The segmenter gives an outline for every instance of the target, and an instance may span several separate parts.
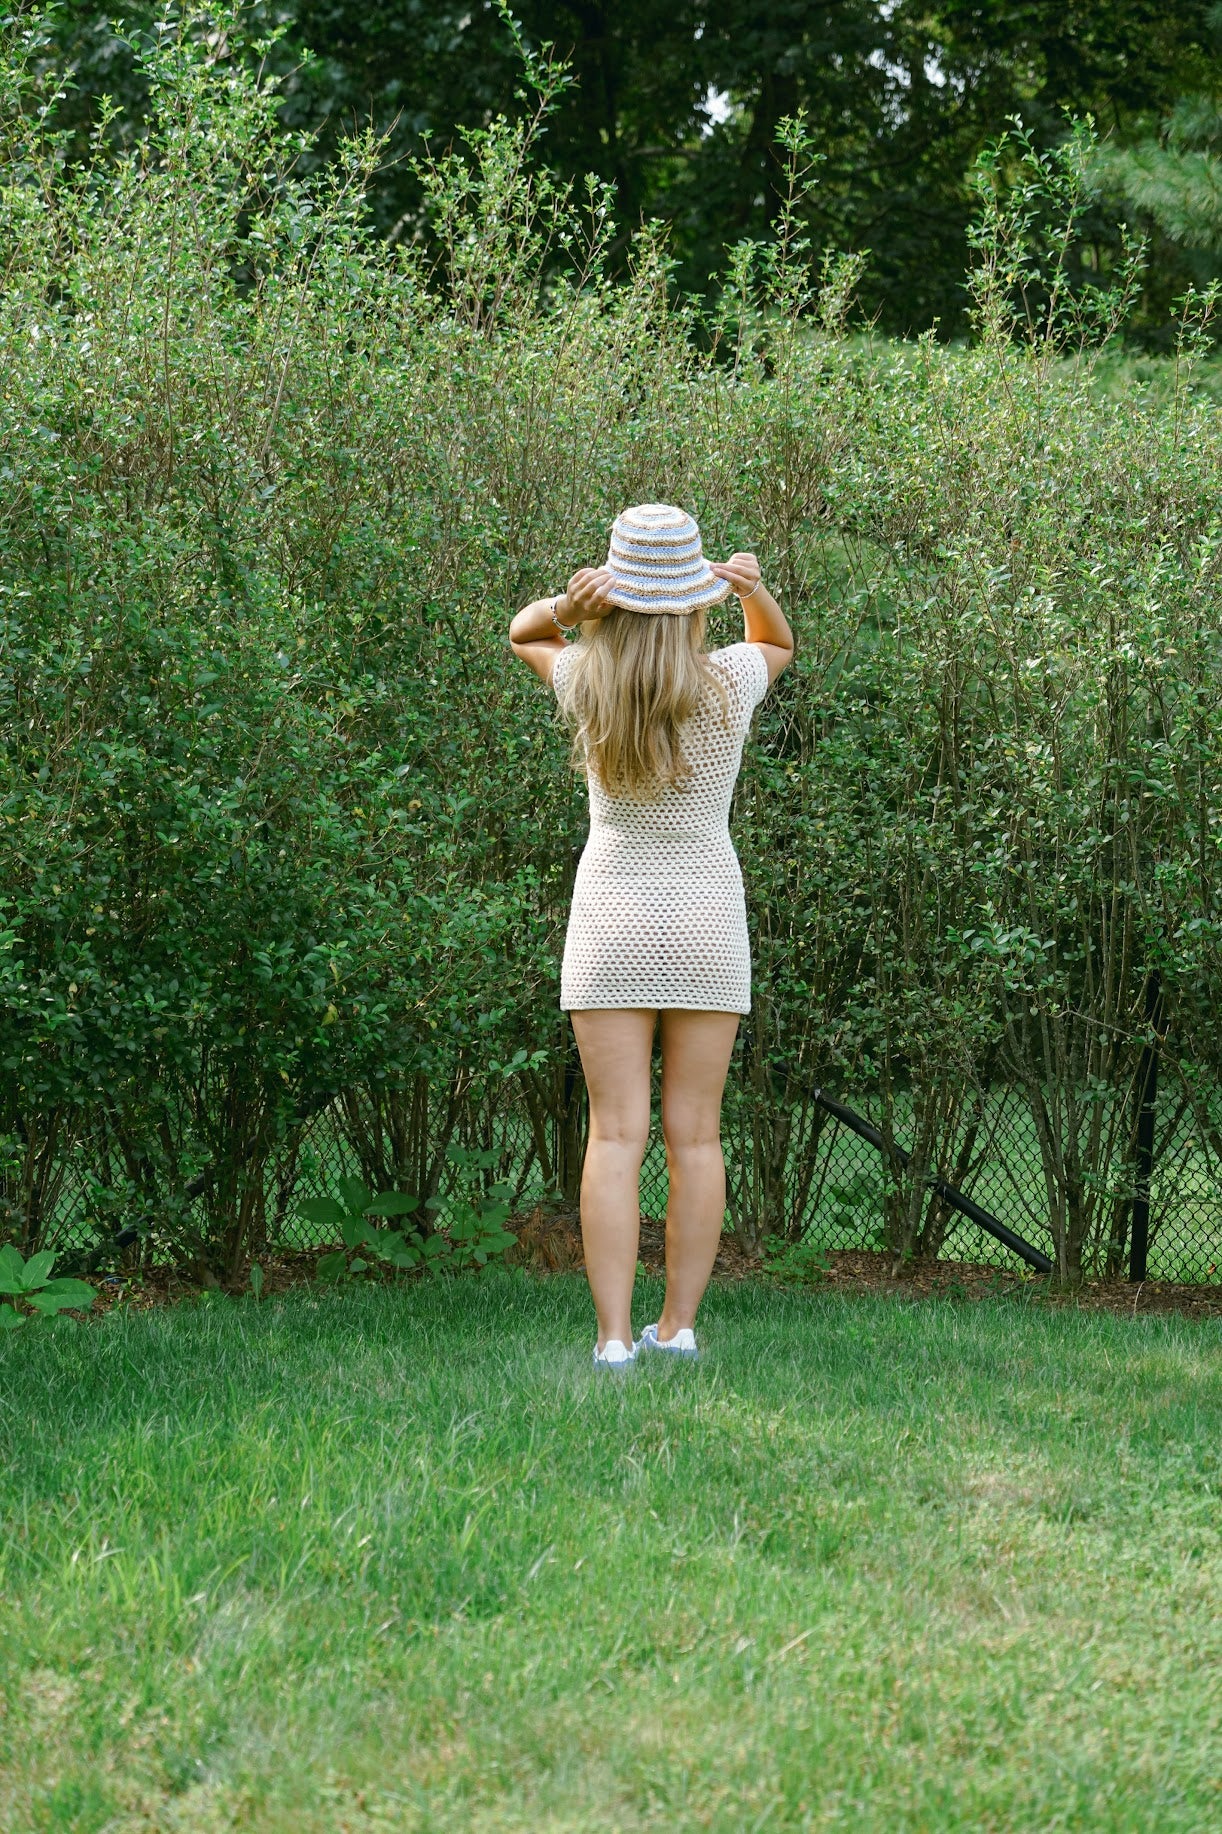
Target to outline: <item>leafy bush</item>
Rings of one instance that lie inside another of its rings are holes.
[[[303,1201],[301,1215],[332,1239],[337,1232],[344,1245],[320,1258],[317,1269],[320,1279],[336,1281],[351,1278],[368,1271],[372,1264],[367,1256],[371,1255],[396,1268],[414,1267],[424,1261],[426,1247],[440,1246],[440,1238],[430,1237],[426,1244],[412,1231],[410,1241],[402,1230],[393,1230],[368,1220],[408,1216],[419,1206],[416,1196],[391,1191],[375,1195],[356,1178],[339,1179],[340,1198],[326,1196]]]
[[[374,1194],[358,1179],[343,1177],[338,1180],[339,1196],[304,1200],[301,1214],[326,1235],[339,1235],[343,1245],[318,1259],[317,1276],[326,1281],[348,1280],[373,1270],[379,1264],[400,1271],[457,1272],[480,1268],[513,1244],[515,1237],[504,1226],[510,1215],[510,1185],[495,1185],[482,1194],[468,1190],[449,1199],[444,1232],[403,1223],[398,1229],[386,1227],[385,1220],[407,1218],[420,1207],[415,1195],[393,1192]],[[470,1153],[451,1147],[449,1158],[469,1171],[493,1164],[496,1154]]]
[[[0,1304],[0,1330],[14,1330],[30,1322],[31,1316],[49,1318],[71,1309],[90,1309],[94,1299],[93,1289],[85,1282],[70,1278],[52,1278],[51,1273],[56,1256],[52,1250],[43,1250],[25,1260],[10,1243],[0,1248],[0,1293],[31,1308],[31,1312],[20,1311],[12,1304]]]
[[[580,1087],[555,1001],[560,942],[584,811],[559,729],[503,637],[511,609],[600,553],[615,509],[648,496],[692,505],[711,551],[753,547],[794,618],[800,653],[767,705],[739,787],[736,821],[756,948],[756,998],[727,1105],[733,1219],[744,1241],[799,1232],[822,1123],[814,1086],[847,1085],[912,1152],[911,1173],[886,1188],[885,1240],[899,1254],[938,1248],[926,1174],[954,1168],[996,1082],[1022,1087],[1038,1128],[1045,1199],[1063,1275],[1121,1252],[1131,1172],[1131,1093],[1157,967],[1172,1074],[1218,1170],[1216,1007],[1222,988],[1216,408],[1193,378],[1211,298],[1185,301],[1174,377],[1158,398],[1096,386],[1095,355],[1123,322],[1127,292],[1070,297],[1063,276],[1085,154],[1077,142],[1052,164],[1011,141],[982,163],[973,348],[886,344],[846,330],[857,261],[812,262],[788,210],[774,246],[731,250],[721,305],[705,322],[671,294],[659,235],[643,230],[626,283],[607,280],[605,199],[569,195],[536,160],[535,125],[496,123],[421,172],[434,223],[428,245],[379,242],[361,202],[380,148],[359,136],[308,182],[232,20],[207,9],[140,45],[152,100],[142,139],[129,146],[102,127],[88,162],[72,164],[56,134],[54,79],[36,16],[4,27],[0,224],[8,257],[0,309],[0,716],[0,1224],[29,1253],[72,1187],[102,1240],[121,1229],[230,1275],[291,1201],[303,1123],[326,1110],[365,1186],[416,1200],[422,1254],[466,1153],[490,1153],[466,1202],[477,1219],[506,1178],[505,1115],[520,1112],[540,1178],[571,1195],[580,1165]],[[809,149],[787,127],[795,200]],[[734,613],[719,612],[714,639],[735,639]],[[480,1232],[455,1211],[464,1254]]]
[[[764,1266],[771,1275],[785,1283],[799,1285],[821,1285],[833,1268],[833,1264],[826,1251],[809,1241],[790,1242],[780,1238],[771,1238],[765,1247],[763,1258]]]

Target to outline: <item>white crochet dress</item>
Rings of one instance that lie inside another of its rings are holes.
[[[723,723],[719,698],[710,687],[701,707],[682,730],[682,746],[693,770],[686,789],[666,789],[657,801],[644,803],[610,797],[589,772],[590,832],[577,870],[562,966],[560,1010],[615,1008],[712,1010],[747,1014],[750,1010],[750,961],[742,877],[728,827],[731,799],[751,718],[768,687],[767,663],[758,645],[741,643],[708,654],[728,688],[729,726]],[[558,690],[572,655],[571,648],[557,659],[552,683]]]

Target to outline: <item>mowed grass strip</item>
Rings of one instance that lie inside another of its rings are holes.
[[[661,1829],[1112,1830],[1194,1834],[1222,1824],[1221,1338],[1216,1326],[1029,1309],[1017,1303],[911,1305],[740,1285],[709,1294],[701,1365],[646,1364],[622,1379],[591,1372],[589,1299],[579,1279],[491,1278],[180,1308],[14,1338],[0,1351],[1,1826],[6,1830],[456,1831]]]

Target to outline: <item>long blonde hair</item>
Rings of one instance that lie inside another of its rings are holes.
[[[617,609],[585,625],[558,694],[561,710],[575,730],[574,763],[593,769],[608,795],[637,800],[656,800],[666,788],[683,788],[692,770],[680,747],[680,727],[695,713],[710,685],[719,696],[723,717],[728,720],[728,699],[724,683],[703,652],[706,618],[703,608],[685,615],[653,614]]]

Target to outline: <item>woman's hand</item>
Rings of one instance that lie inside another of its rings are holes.
[[[756,557],[749,553],[734,553],[726,563],[710,563],[710,571],[719,578],[729,581],[734,592],[741,600],[750,595],[759,585],[761,578],[761,569]]]
[[[583,568],[574,573],[556,607],[557,615],[562,623],[570,627],[579,622],[596,621],[617,608],[606,597],[614,582],[614,575],[606,568],[595,569]]]
[[[744,623],[744,643],[758,645],[767,663],[769,681],[773,680],[792,659],[794,646],[792,632],[780,607],[762,582],[758,560],[750,553],[734,553],[727,562],[711,564],[711,570],[718,578],[728,581],[740,601]]]

